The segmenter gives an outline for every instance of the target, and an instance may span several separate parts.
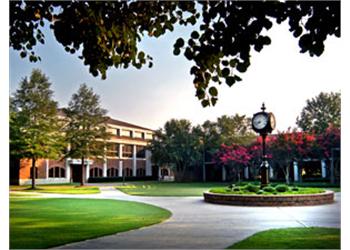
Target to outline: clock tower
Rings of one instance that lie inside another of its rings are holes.
[[[261,177],[261,189],[269,184],[269,165],[267,160],[266,151],[266,143],[265,143],[267,135],[272,132],[276,125],[275,117],[274,117],[273,113],[269,113],[265,112],[266,108],[264,103],[263,102],[261,109],[262,111],[254,114],[252,120],[252,127],[255,132],[259,133],[262,137],[262,163],[260,167]]]

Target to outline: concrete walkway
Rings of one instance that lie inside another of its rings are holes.
[[[170,210],[173,214],[171,218],[164,222],[156,225],[126,232],[70,244],[56,248],[73,249],[222,249],[259,231],[273,228],[296,227],[310,227],[314,226],[327,227],[340,227],[340,193],[335,194],[335,203],[328,205],[324,205],[308,207],[249,207],[220,205],[205,203],[202,197],[140,197],[127,195],[111,187],[101,187],[101,194],[87,195],[69,195],[45,194],[44,197],[62,197],[115,199],[137,201],[152,204]]]

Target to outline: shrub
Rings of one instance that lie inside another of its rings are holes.
[[[274,188],[271,186],[267,186],[263,188],[263,191],[271,193],[275,192],[275,188]]]
[[[295,191],[299,191],[299,188],[297,187],[292,187],[292,189],[290,190]]]
[[[247,191],[251,192],[255,192],[254,193],[258,192],[260,188],[258,187],[260,186],[256,186],[252,184],[248,184],[244,187]]]
[[[237,192],[242,190],[239,188],[241,187],[234,187],[232,190]]]
[[[264,194],[264,191],[262,190],[260,190],[256,193],[259,194]]]
[[[277,185],[275,188],[277,192],[285,192],[289,190],[288,186],[283,184],[279,184],[281,185]]]

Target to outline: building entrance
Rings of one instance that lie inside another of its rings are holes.
[[[82,171],[81,170],[81,165],[79,164],[71,164],[70,167],[71,167],[71,171],[72,181],[75,182],[81,182]]]

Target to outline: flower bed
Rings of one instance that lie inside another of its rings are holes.
[[[274,194],[268,195],[259,195],[253,194],[249,195],[243,194],[224,194],[208,192],[204,192],[204,199],[206,202],[220,204],[234,205],[245,206],[305,206],[314,205],[329,204],[334,202],[334,191],[324,191],[326,192],[315,194],[297,194],[275,195]]]

